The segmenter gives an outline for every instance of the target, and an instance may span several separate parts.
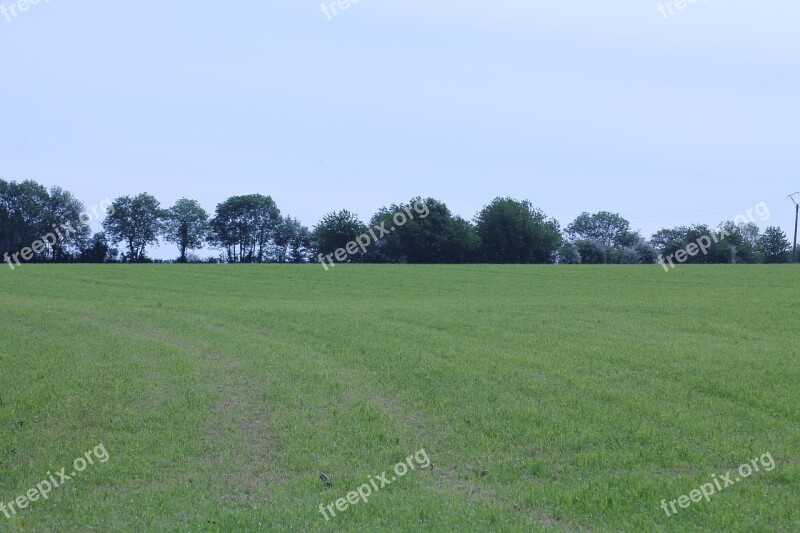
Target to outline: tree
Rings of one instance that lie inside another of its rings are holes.
[[[585,212],[578,216],[566,229],[567,235],[574,241],[580,240],[595,241],[608,248],[624,248],[633,246],[639,241],[639,236],[630,229],[630,223],[618,214],[602,211],[591,215]]]
[[[295,235],[294,239],[290,241],[288,260],[294,263],[305,263],[310,261],[313,256],[313,238],[310,230],[305,226],[301,226],[299,232]]]
[[[648,243],[642,238],[633,248],[633,249],[637,255],[639,264],[653,264],[657,262],[658,257],[658,253],[654,247]]]
[[[310,232],[298,219],[288,216],[283,218],[280,224],[276,227],[274,239],[274,260],[281,263],[286,262],[300,263],[307,262],[310,257],[311,240],[311,236]]]
[[[619,247],[611,247],[595,240],[579,240],[574,243],[580,257],[581,262],[587,264],[652,264],[656,262],[658,254],[654,248],[639,236],[639,242],[631,246]]]
[[[217,206],[215,216],[211,222],[212,234],[212,242],[224,249],[229,262],[265,262],[269,257],[269,246],[274,242],[275,232],[282,220],[279,209],[271,197],[257,194],[242,196],[233,196]]]
[[[86,221],[89,215],[84,212],[84,204],[77,199],[69,192],[54,186],[50,191],[46,215],[47,225],[57,241],[51,245],[51,258],[56,261],[62,261],[70,257],[70,248],[78,255],[81,243],[89,239],[91,231]]]
[[[788,240],[786,234],[778,227],[771,226],[767,228],[762,236],[758,239],[758,247],[764,258],[764,262],[769,264],[782,263],[787,263],[791,261],[791,244]]]
[[[147,246],[158,242],[158,237],[162,232],[162,222],[164,214],[160,207],[160,203],[153,196],[143,193],[133,198],[126,196],[120,197],[114,200],[109,214],[102,224],[107,236],[115,243],[124,242],[128,252],[124,257],[128,262],[141,262],[146,259],[145,252]]]
[[[84,205],[71,193],[59,187],[53,187],[48,191],[38,183],[29,180],[21,183],[0,181],[0,253],[13,255],[25,248],[32,248],[32,260],[68,261],[77,258],[83,246],[91,235],[88,223],[91,219],[91,215],[84,211]],[[95,215],[99,215],[95,207]]]
[[[699,253],[695,256],[687,259],[686,263],[730,264],[739,263],[757,263],[763,260],[756,246],[757,236],[760,230],[754,223],[738,225],[732,221],[721,223],[715,230],[706,225],[700,224],[692,226],[687,230],[686,239],[687,244],[699,243],[704,239],[711,243],[706,253]]]
[[[209,227],[209,215],[200,205],[197,201],[183,198],[175,203],[166,213],[164,220],[163,234],[167,241],[178,245],[180,253],[178,262],[187,263],[187,250],[202,248],[208,235]]]
[[[12,206],[10,184],[4,180],[0,179],[0,253],[4,253],[7,255],[13,250],[12,243],[11,218],[11,210]]]
[[[640,264],[653,263],[657,254],[638,232],[631,230],[629,222],[618,214],[602,211],[594,214],[582,213],[566,228],[566,234],[575,244],[581,256],[582,262],[588,264]]]
[[[618,248],[608,248],[609,253],[607,257],[607,262],[610,264],[640,264],[640,257],[636,250],[632,247],[622,247]]]
[[[670,244],[667,250],[669,254],[677,253],[681,249],[687,250],[689,245],[693,244],[697,245],[705,243],[705,251],[702,249],[694,255],[689,255],[684,262],[690,264],[718,264],[731,263],[735,254],[731,249],[731,244],[725,241],[720,233],[716,233],[707,224],[696,224],[685,228],[685,234],[680,244],[676,241]]]
[[[459,216],[454,216],[448,228],[448,237],[443,244],[443,255],[447,258],[449,263],[474,263],[479,261],[482,248],[482,244],[475,225]]]
[[[660,253],[665,255],[669,253],[668,249],[672,250],[672,254],[679,249],[684,248],[688,244],[685,239],[688,229],[685,225],[670,229],[662,229],[655,233],[650,240],[650,244]]]
[[[762,260],[761,253],[754,244],[757,240],[758,228],[754,223],[738,225],[731,221],[722,224],[716,228],[712,228],[705,224],[696,224],[688,227],[684,226],[668,230],[661,230],[651,238],[651,243],[656,247],[663,258],[667,261],[681,250],[687,251],[696,247],[697,251],[692,254],[687,254],[683,262],[689,264],[711,264],[756,263]]]
[[[578,240],[573,242],[579,253],[581,264],[605,264],[609,262],[609,258],[608,256],[610,248],[595,240]]]
[[[79,261],[86,263],[102,263],[115,261],[119,253],[117,249],[112,247],[106,235],[102,232],[98,232],[93,235],[85,248],[81,250]]]
[[[376,243],[369,254],[372,258],[381,262],[410,263],[414,264],[463,263],[475,260],[480,248],[480,243],[473,225],[461,218],[453,215],[446,204],[432,198],[423,199],[417,196],[408,202],[381,208],[371,219],[371,225],[394,229],[391,233]]]
[[[43,186],[31,180],[27,180],[20,183],[0,181],[0,253],[12,254],[32,245],[36,241],[51,231],[52,227],[48,225],[48,215],[49,193]],[[36,255],[45,258],[44,251]]]
[[[475,219],[477,232],[482,244],[482,256],[485,261],[495,263],[553,263],[556,258],[556,253],[563,240],[558,222],[554,218],[549,218],[540,210],[533,207],[529,201],[519,201],[509,198],[496,198],[493,202],[483,208]]]
[[[579,251],[575,244],[568,242],[564,242],[559,249],[557,253],[557,264],[581,264],[581,256]]]
[[[738,224],[733,221],[724,223],[723,227],[729,231],[731,235],[726,238],[729,244],[736,247],[736,252],[734,262],[739,263],[763,263],[763,258],[758,247],[758,241],[760,233],[760,228],[754,222]]]
[[[359,236],[367,233],[368,229],[364,223],[354,214],[346,210],[326,214],[313,230],[313,240],[315,253],[324,256],[334,253],[337,249],[344,248],[350,242],[356,240]],[[359,251],[354,254],[348,254],[347,261],[352,262],[360,261],[363,254]]]

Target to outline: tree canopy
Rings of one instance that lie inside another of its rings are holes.
[[[178,262],[187,262],[187,250],[202,248],[207,240],[210,227],[208,214],[197,201],[183,198],[175,203],[165,214],[163,232],[166,240],[178,245],[180,253]]]
[[[396,228],[390,234],[376,243],[372,256],[379,262],[414,263],[463,263],[478,260],[480,242],[474,227],[467,221],[452,214],[446,204],[432,198],[422,199],[418,197],[411,199],[408,203],[394,204],[388,207],[380,208],[372,218],[371,225],[378,226],[382,224],[388,228]],[[404,214],[405,222],[401,225],[397,225],[395,219],[402,220],[397,214]]]
[[[115,199],[112,204],[112,211],[103,222],[104,229],[111,241],[115,243],[123,242],[128,250],[124,257],[130,262],[140,262],[146,258],[145,253],[146,247],[157,242],[163,228],[162,224],[165,214],[161,209],[159,201],[154,197],[146,193],[142,193],[134,197],[126,196]]]
[[[276,204],[271,197],[258,194],[252,194],[243,196],[235,196],[228,199],[217,206],[215,216],[211,223],[213,243],[224,249],[229,262],[242,262],[257,263],[264,262],[268,257],[269,245],[274,242],[275,232],[282,220],[280,212]]]
[[[440,264],[468,263],[651,264],[679,256],[687,263],[783,263],[791,261],[789,240],[780,228],[770,226],[762,233],[756,224],[742,216],[715,226],[700,224],[660,229],[647,240],[623,216],[605,210],[593,214],[584,211],[562,231],[559,222],[528,201],[499,196],[481,209],[471,222],[452,212],[446,203],[436,198],[418,196],[379,208],[366,224],[349,210],[329,211],[311,230],[289,214],[284,217],[272,197],[255,194],[230,197],[217,205],[212,219],[196,199],[181,198],[164,211],[158,200],[147,192],[106,201],[88,211],[72,193],[56,186],[49,190],[32,180],[18,182],[0,180],[0,253],[9,264],[22,261],[148,262],[147,249],[163,240],[178,246],[177,262],[253,262],[308,263],[346,248],[345,262]],[[191,250],[217,249],[223,254],[201,260]],[[89,223],[105,215],[102,232],[92,235]]]
[[[557,252],[563,240],[559,224],[555,219],[547,217],[540,209],[534,208],[528,200],[520,201],[509,198],[496,198],[493,202],[483,208],[475,218],[477,232],[482,244],[482,260],[492,263],[551,263],[555,262]]]
[[[369,228],[354,214],[347,210],[327,213],[313,229],[313,239],[315,251],[320,255],[325,256],[345,247],[348,243],[356,240],[359,236],[367,233]],[[348,261],[355,262],[363,259],[363,253],[359,251],[354,254],[349,254]]]

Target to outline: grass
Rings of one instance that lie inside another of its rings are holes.
[[[144,530],[155,531],[355,530],[632,531],[797,531],[800,527],[800,391],[799,269],[788,266],[682,266],[667,274],[659,267],[397,266],[285,266],[156,265],[26,266],[0,274],[0,500],[8,503],[101,443],[111,459],[94,465],[9,519],[0,513],[0,531]],[[327,522],[319,510],[423,448],[433,467],[414,470]],[[775,469],[759,472],[668,518],[659,505],[674,499],[766,453],[774,457]],[[323,472],[332,478],[331,488],[318,478]]]

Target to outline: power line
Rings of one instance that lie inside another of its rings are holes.
[[[682,208],[659,211],[650,211],[642,213],[629,213],[622,215],[626,218],[640,220],[661,218],[665,219],[671,217],[675,218],[680,217],[684,217],[701,216],[722,213],[726,213],[730,214],[731,210],[753,207],[753,202],[740,202],[730,204],[711,206]],[[767,201],[776,202],[784,198],[774,198]]]

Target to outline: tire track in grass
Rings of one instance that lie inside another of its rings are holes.
[[[363,365],[344,360],[347,354],[334,355],[329,351],[319,349],[312,339],[273,333],[263,336],[279,344],[302,342],[315,362],[314,368],[324,368],[326,372],[319,372],[309,375],[311,371],[305,362],[296,362],[293,367],[297,373],[297,378],[287,375],[287,379],[302,379],[325,380],[331,385],[333,392],[330,403],[354,409],[362,402],[372,406],[388,417],[388,427],[399,428],[405,444],[389,441],[385,459],[375,461],[371,469],[367,466],[357,465],[362,474],[354,480],[361,483],[365,477],[400,461],[412,451],[424,447],[433,460],[438,451],[446,449],[437,421],[427,418],[424,413],[404,404],[397,397],[386,394],[379,386],[386,380],[386,375]],[[556,523],[563,529],[570,530],[563,521],[538,509],[521,505],[498,491],[496,486],[471,479],[479,469],[471,465],[450,465],[435,459],[434,467],[416,480],[424,488],[456,502],[473,502],[466,505],[496,506],[511,513],[527,526],[552,527]],[[349,429],[338,427],[337,433],[346,433]]]
[[[198,440],[186,446],[195,450],[187,459],[191,461],[176,465],[176,476],[191,485],[214,487],[219,497],[214,513],[221,514],[256,510],[270,500],[269,486],[282,480],[279,472],[269,467],[278,463],[270,457],[276,447],[276,440],[271,432],[271,412],[265,401],[259,397],[258,391],[270,386],[268,375],[256,376],[248,362],[239,356],[229,355],[231,345],[241,349],[243,344],[235,342],[235,332],[226,332],[206,321],[197,321],[189,332],[183,324],[153,320],[147,317],[138,316],[117,321],[114,327],[134,338],[164,346],[197,364],[192,376],[188,376],[182,386],[193,392],[203,402],[198,408],[204,421],[194,430]],[[157,365],[151,366],[152,382],[158,382]],[[158,408],[150,397],[142,399],[153,408]],[[151,352],[155,356],[159,348],[144,350],[144,354]],[[214,502],[196,502],[205,505]],[[168,393],[162,390],[157,395]]]

